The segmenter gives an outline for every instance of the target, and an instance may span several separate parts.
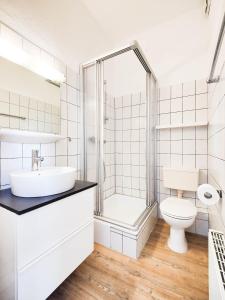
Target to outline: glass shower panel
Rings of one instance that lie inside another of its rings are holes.
[[[146,209],[147,187],[147,170],[146,149],[147,123],[146,72],[133,51],[131,51],[104,61],[104,90],[103,94],[104,102],[103,134],[104,146],[103,156],[105,173],[103,188],[103,216],[132,226]]]
[[[148,97],[149,109],[148,127],[149,132],[148,137],[148,143],[149,143],[147,147],[148,148],[147,159],[149,159],[147,169],[149,170],[148,175],[148,191],[147,206],[152,206],[156,200],[157,198],[155,191],[156,191],[156,182],[157,184],[156,177],[155,161],[156,145],[155,141],[156,139],[155,133],[156,119],[157,97],[157,83],[156,79],[151,75],[153,74],[147,74],[149,77],[147,81],[149,86],[147,88],[148,92],[147,93]]]
[[[84,136],[84,153],[85,151],[84,158],[84,176],[85,180],[94,182],[98,182],[98,141],[97,143],[98,137],[98,124],[97,120],[98,108],[96,93],[96,85],[97,87],[96,78],[96,64],[86,67],[83,72],[83,79],[84,84],[83,88],[84,98],[84,131],[85,129]],[[95,212],[98,208],[97,200],[95,206]]]

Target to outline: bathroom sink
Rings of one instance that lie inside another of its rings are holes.
[[[51,195],[60,193],[64,192],[73,188],[75,184],[75,180],[76,170],[70,167],[55,167],[53,168],[41,168],[37,171],[26,171],[24,170],[12,172],[10,175],[12,193],[17,196],[24,197],[39,197]]]

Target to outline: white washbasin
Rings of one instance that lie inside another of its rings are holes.
[[[76,169],[69,167],[56,167],[52,168],[42,168],[37,171],[26,171],[24,170],[12,172],[10,175],[11,183],[11,189],[13,194],[17,196],[24,197],[39,197],[51,195],[61,193],[71,189],[74,187],[75,183]]]

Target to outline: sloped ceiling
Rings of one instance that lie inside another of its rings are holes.
[[[68,63],[75,64],[82,62],[123,44],[134,39],[139,41],[157,76],[164,81],[168,81],[168,74],[175,74],[170,76],[172,82],[179,76],[180,72],[185,73],[184,66],[196,65],[197,70],[201,69],[198,77],[205,73],[207,67],[204,60],[209,42],[208,22],[203,13],[203,0],[128,0],[66,0],[62,1],[48,0],[0,0],[0,18],[9,25]]]

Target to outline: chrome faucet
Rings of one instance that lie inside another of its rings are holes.
[[[40,166],[40,161],[41,163],[44,159],[44,157],[39,157],[39,151],[35,149],[33,149],[32,152],[32,171],[36,171],[39,170]]]

